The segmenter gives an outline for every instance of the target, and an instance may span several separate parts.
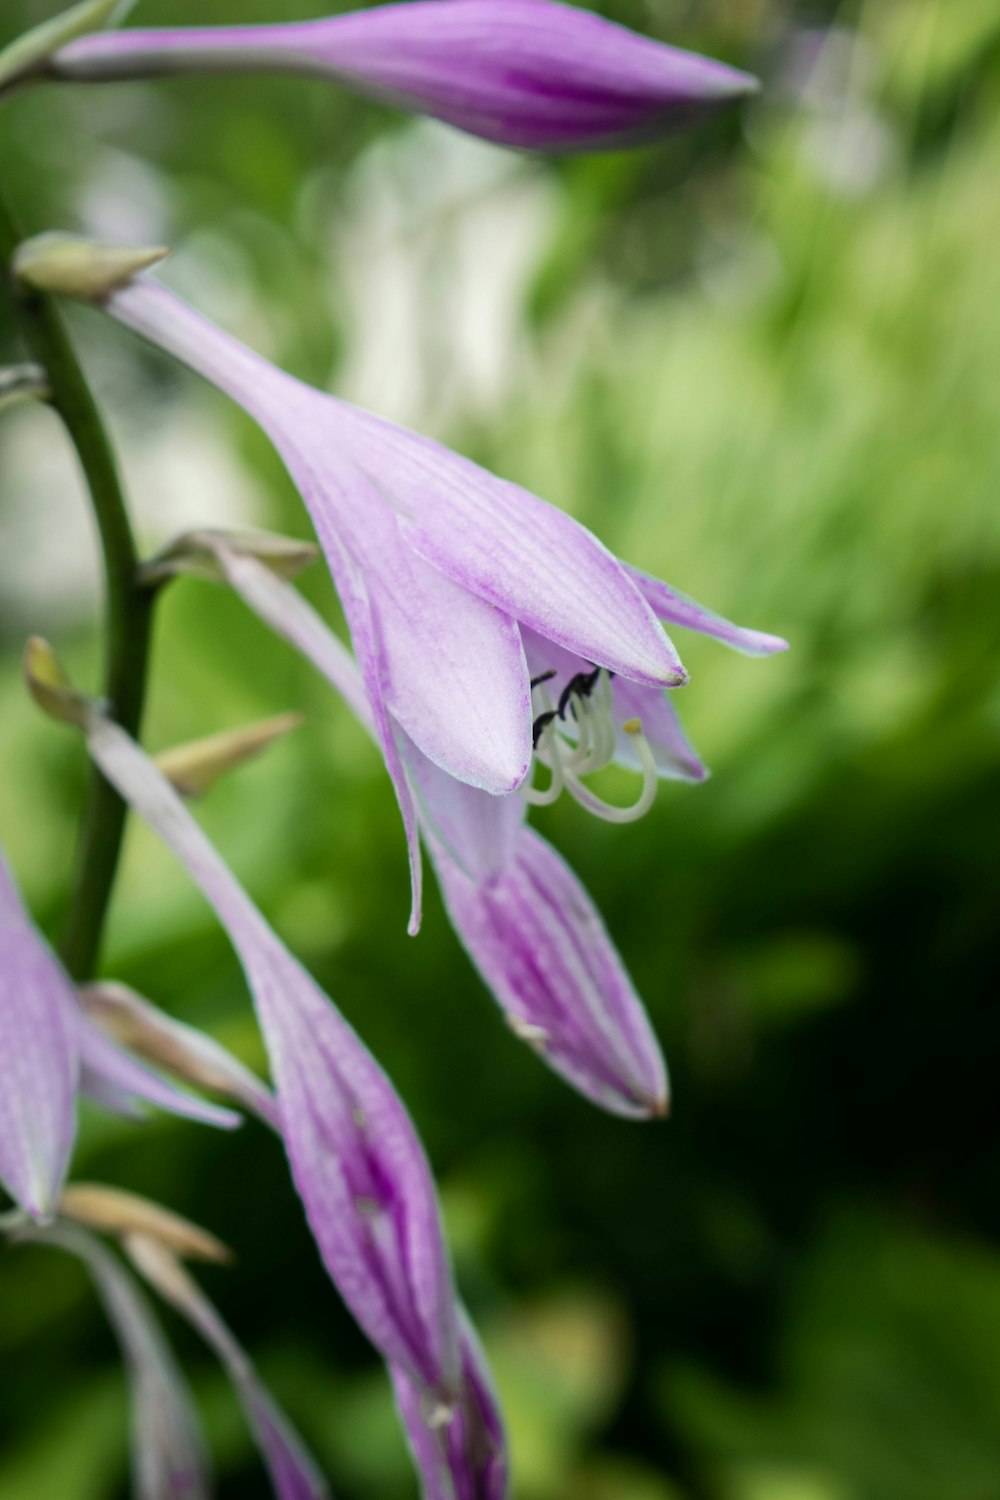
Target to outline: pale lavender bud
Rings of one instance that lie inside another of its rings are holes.
[[[49,1245],[75,1255],[87,1265],[123,1351],[131,1389],[133,1465],[136,1500],[211,1500],[212,1490],[208,1462],[186,1385],[147,1302],[121,1263],[93,1235],[72,1225],[61,1223],[40,1229],[16,1231],[10,1238]]]
[[[134,31],[82,38],[59,51],[48,70],[60,78],[94,81],[190,72],[291,72],[323,77],[406,110],[431,115],[471,133],[508,146],[542,152],[596,151],[642,145],[684,128],[757,91],[756,79],[718,62],[652,41],[583,9],[544,0],[415,0],[298,24]]]

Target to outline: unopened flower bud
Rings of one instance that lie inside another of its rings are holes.
[[[257,723],[226,731],[175,747],[156,757],[156,764],[178,792],[187,799],[201,797],[225,774],[259,755],[277,740],[301,725],[305,717],[298,713],[287,713]]]
[[[165,258],[170,251],[163,247],[134,247],[105,244],[62,232],[49,232],[24,241],[15,253],[12,263],[15,278],[23,285],[31,289],[99,303],[124,287],[137,275]]]
[[[143,581],[152,583],[182,574],[214,582],[227,582],[222,555],[254,558],[282,579],[291,579],[319,557],[319,548],[313,543],[264,532],[214,529],[201,529],[183,534],[142,568]]]
[[[224,1264],[232,1260],[230,1249],[209,1232],[148,1199],[102,1184],[73,1183],[64,1189],[59,1201],[60,1215],[88,1228],[120,1237],[140,1235],[163,1246],[173,1254],[184,1258]]]
[[[278,1123],[276,1102],[272,1093],[257,1077],[213,1037],[169,1015],[125,985],[106,980],[82,987],[78,995],[88,1017],[127,1051],[197,1087],[224,1095],[274,1128]]]
[[[62,47],[86,34],[117,25],[131,8],[135,0],[83,0],[79,4],[30,30],[0,52],[0,90],[4,90],[33,75],[43,71],[49,58]]]
[[[30,693],[40,708],[51,718],[84,729],[89,721],[91,707],[86,697],[77,691],[58,660],[52,647],[42,637],[32,637],[27,643],[24,659],[24,674]]]

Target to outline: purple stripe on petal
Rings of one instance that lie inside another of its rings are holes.
[[[428,1404],[404,1373],[396,1369],[391,1371],[396,1398],[422,1484],[422,1500],[505,1500],[507,1489],[506,1439],[497,1398],[482,1349],[468,1317],[462,1310],[462,1382],[460,1394],[449,1412]]]
[[[495,879],[478,885],[468,880],[453,862],[434,849],[435,863],[453,925],[483,978],[505,1012],[515,1032],[531,1042],[550,1065],[590,1099],[611,1112],[635,1118],[666,1113],[669,1090],[662,1056],[641,1002],[594,904],[564,861],[539,835],[524,827],[519,838],[515,862]]]
[[[28,916],[0,850],[0,1056],[3,1060],[3,1077],[0,1092],[0,1180],[19,1205],[35,1217],[51,1213],[65,1176],[75,1134],[75,1098],[79,1067],[72,1022],[77,1003],[71,982]]]

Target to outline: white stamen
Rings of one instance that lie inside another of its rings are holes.
[[[530,806],[552,805],[565,789],[586,810],[605,821],[624,824],[638,820],[650,809],[656,796],[658,773],[652,749],[642,732],[639,719],[631,719],[620,727],[634,740],[644,779],[638,798],[633,805],[621,809],[604,801],[587,787],[582,778],[605,768],[613,759],[617,743],[611,675],[602,669],[589,692],[575,690],[561,718],[551,718],[539,732],[534,759],[551,772],[548,786],[539,789],[527,782],[520,791]],[[544,685],[538,682],[533,693],[533,711],[536,717],[553,713],[552,699]],[[566,716],[571,705],[572,719]]]

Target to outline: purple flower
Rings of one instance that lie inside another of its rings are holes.
[[[613,150],[651,142],[708,116],[756,91],[756,80],[718,62],[651,41],[587,11],[546,0],[412,0],[305,23],[99,33],[70,43],[49,60],[47,71],[61,78],[94,81],[188,72],[294,72],[323,77],[406,110],[432,115],[468,132],[508,146],[546,152]]]
[[[135,1113],[139,1100],[219,1127],[239,1124],[238,1116],[180,1092],[115,1044],[85,1013],[70,978],[30,920],[0,850],[0,1055],[4,1062],[0,1092],[0,1180],[20,1206],[35,1217],[44,1218],[52,1212],[64,1178],[75,1135],[77,1090],[118,1112]]]
[[[683,683],[687,677],[637,578],[579,523],[523,490],[430,441],[304,385],[266,362],[204,320],[149,278],[114,293],[104,304],[112,314],[199,371],[239,401],[268,433],[303,495],[338,587],[379,738],[402,810],[411,856],[415,894],[411,930],[419,926],[419,865],[414,804],[400,757],[400,730],[429,760],[460,781],[501,796],[524,782],[536,750],[543,761],[551,753],[539,723],[525,646],[579,659],[603,691],[572,693],[574,712],[605,701],[604,682],[612,673],[638,689],[658,690]],[[653,756],[632,725],[647,783],[655,781]],[[582,757],[587,767],[597,766],[607,733]],[[607,811],[586,790],[580,797],[595,811]],[[575,772],[566,781],[575,792]]]
[[[457,1318],[450,1266],[442,1238],[435,1189],[424,1152],[405,1108],[377,1063],[332,1003],[273,933],[157,767],[125,733],[92,709],[84,722],[91,754],[103,773],[178,856],[218,914],[244,968],[261,1023],[275,1081],[280,1122],[296,1186],[327,1269],[358,1322],[389,1363],[400,1367],[428,1398],[448,1406],[459,1387],[461,1370]]]

